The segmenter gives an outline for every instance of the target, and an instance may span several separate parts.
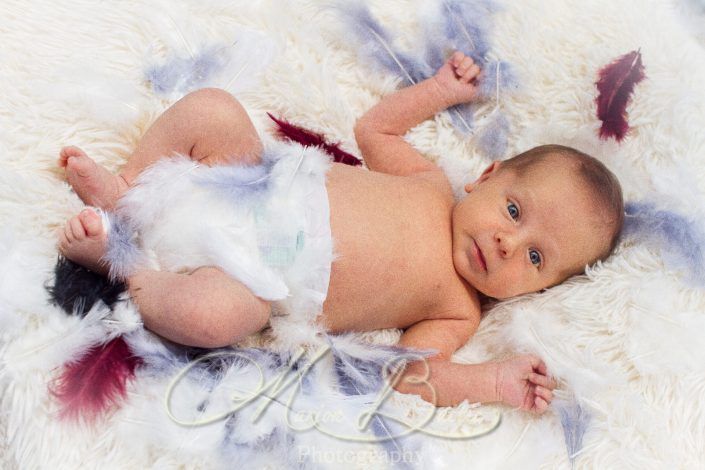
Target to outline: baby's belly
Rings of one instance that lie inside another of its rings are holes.
[[[431,309],[429,286],[411,286],[418,283],[393,268],[382,270],[368,267],[364,270],[359,266],[354,266],[342,260],[336,260],[332,266],[328,295],[324,303],[320,320],[327,329],[332,332],[352,331],[365,331],[386,328],[404,328],[424,319]]]
[[[320,320],[330,331],[369,330],[394,327],[403,328],[429,317],[433,311],[444,279],[453,272],[451,250],[450,212],[432,205],[435,198],[405,179],[362,171],[337,170],[335,164],[329,173],[328,186],[334,254],[328,291]]]

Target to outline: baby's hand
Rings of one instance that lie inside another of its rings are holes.
[[[451,106],[469,101],[474,97],[477,91],[476,79],[480,73],[480,69],[474,62],[472,58],[467,56],[460,51],[456,51],[437,72],[434,77],[442,92],[447,106]]]
[[[552,390],[556,387],[555,381],[547,376],[546,367],[542,360],[533,355],[519,355],[498,363],[497,378],[497,391],[499,400],[508,405],[538,414],[545,412],[553,398]]]

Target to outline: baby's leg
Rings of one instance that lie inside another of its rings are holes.
[[[66,168],[67,179],[82,200],[87,204],[109,209],[135,179],[141,171],[159,159],[179,153],[208,165],[238,162],[252,164],[259,162],[262,150],[262,144],[250,119],[243,107],[234,97],[224,90],[208,88],[190,93],[175,103],[162,114],[147,131],[119,175],[112,175],[103,168],[99,166],[82,151],[76,147],[66,147],[62,149],[59,164]]]
[[[256,296],[242,284],[215,267],[203,267],[186,274],[146,270],[140,271],[128,279],[129,292],[137,305],[145,327],[165,338],[181,344],[209,348],[227,346],[263,328],[269,319],[270,305]],[[59,250],[68,258],[98,273],[107,274],[108,267],[99,261],[105,252],[107,240],[99,215],[92,210],[86,209],[68,222],[59,237]]]
[[[241,104],[228,92],[220,89],[206,88],[188,94],[165,111],[146,132],[120,174],[130,185],[142,170],[164,156],[172,156],[175,151],[207,165],[234,163],[254,164],[259,162],[262,150],[262,145],[253,124]]]
[[[186,274],[147,270],[138,272],[129,279],[128,284],[133,301],[137,304],[145,327],[165,338],[181,344],[209,348],[228,346],[262,329],[267,323],[270,313],[269,303],[257,297],[245,286],[214,267],[201,267],[190,273]]]

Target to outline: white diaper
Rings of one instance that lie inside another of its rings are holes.
[[[106,257],[116,272],[124,276],[141,267],[178,272],[189,271],[201,266],[216,265],[246,286],[259,297],[273,302],[273,315],[287,315],[291,321],[311,322],[320,312],[327,293],[333,252],[325,176],[331,164],[328,156],[318,149],[297,144],[276,142],[266,145],[261,164],[254,166],[204,166],[180,155],[160,160],[142,173],[134,186],[121,199],[111,221],[109,241],[114,253],[130,252],[129,265],[121,266],[121,255]],[[141,254],[140,261],[135,263],[135,251]],[[123,246],[130,246],[138,250],[116,249]]]

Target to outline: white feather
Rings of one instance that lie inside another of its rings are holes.
[[[100,122],[102,126],[112,125],[121,128],[131,125],[136,121],[141,111],[146,105],[144,98],[140,93],[136,83],[132,83],[125,77],[121,77],[93,68],[85,61],[65,63],[54,73],[62,78],[58,80],[46,81],[37,78],[33,80],[32,86],[39,98],[44,101],[50,102],[59,102],[68,106],[74,118]]]

